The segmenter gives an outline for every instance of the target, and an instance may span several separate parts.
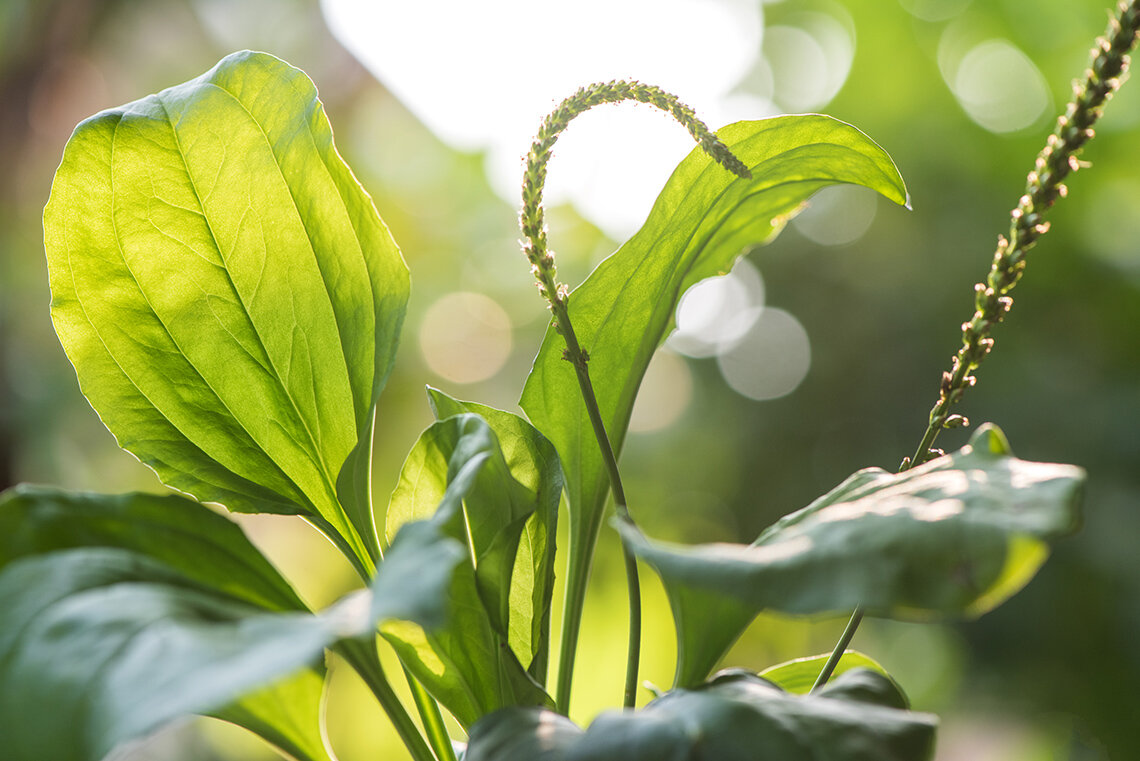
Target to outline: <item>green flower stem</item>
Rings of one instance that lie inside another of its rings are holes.
[[[850,619],[841,636],[839,641],[823,667],[812,687],[811,692],[816,691],[827,683],[853,638],[864,616],[863,608],[857,608]]]
[[[1104,35],[1096,40],[1084,78],[1074,83],[1074,95],[1027,176],[1026,189],[1012,213],[1008,236],[1000,236],[986,280],[975,285],[975,312],[970,320],[962,324],[962,345],[952,360],[951,369],[943,373],[939,397],[929,415],[928,425],[914,455],[903,460],[900,473],[943,453],[932,446],[941,430],[968,425],[967,418],[951,413],[951,408],[960,401],[965,391],[976,383],[975,371],[995,345],[990,331],[1013,306],[1009,294],[1020,280],[1026,267],[1026,253],[1049,228],[1042,215],[1059,199],[1068,195],[1063,179],[1083,166],[1076,156],[1094,134],[1093,126],[1103,113],[1104,106],[1120,86],[1130,62],[1130,53],[1140,35],[1140,0],[1119,3]],[[866,612],[858,607],[812,690],[825,684]]]
[[[392,688],[385,675],[373,642],[360,639],[343,640],[334,648],[358,673],[372,692],[389,718],[414,761],[437,761],[419,729]]]
[[[430,745],[439,761],[456,761],[454,749],[438,704],[419,681],[404,667],[404,673],[426,733]]]
[[[555,329],[565,338],[567,347],[564,357],[574,366],[584,402],[606,466],[619,520],[631,522],[613,448],[605,429],[588,371],[589,354],[580,347],[568,314],[569,288],[557,281],[553,255],[548,246],[542,197],[548,163],[556,140],[574,117],[596,105],[632,100],[652,105],[670,114],[685,127],[706,152],[729,170],[742,177],[751,177],[749,170],[695,115],[692,109],[661,89],[630,81],[613,81],[585,86],[561,103],[543,122],[527,157],[520,222],[524,238],[523,248],[543,295],[552,309]],[[594,538],[589,547],[571,548],[556,700],[559,710],[568,713],[574,662]],[[633,552],[622,543],[629,594],[629,644],[623,705],[631,708],[635,702],[639,664],[641,616],[638,570]]]
[[[567,345],[567,358],[574,366],[583,398],[595,437],[598,441],[609,477],[617,515],[620,520],[633,524],[628,508],[615,454],[606,432],[589,374],[586,354],[579,346],[564,301],[553,304],[554,314]],[[636,558],[629,546],[623,541],[622,552],[630,597],[626,679],[623,696],[623,706],[634,707],[636,700],[640,653],[641,614],[639,576]],[[568,706],[570,685],[569,677],[564,682],[561,677],[567,671],[560,671],[558,706]],[[574,641],[568,654],[573,662]],[[565,688],[565,704],[561,699]],[[563,638],[563,646],[569,640]]]

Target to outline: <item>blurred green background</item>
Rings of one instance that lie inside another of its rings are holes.
[[[917,444],[973,295],[1037,152],[1106,22],[1105,0],[709,0],[763,13],[764,35],[755,64],[735,87],[746,103],[823,111],[860,127],[890,152],[908,183],[914,208],[910,213],[857,193],[830,193],[791,225],[775,243],[748,255],[754,270],[740,273],[742,307],[771,329],[684,356],[681,343],[655,363],[622,462],[633,511],[649,534],[668,539],[749,541],[776,517],[802,506],[863,465],[896,466]],[[380,503],[393,486],[403,456],[430,417],[423,385],[513,410],[547,318],[516,245],[516,207],[494,193],[479,152],[449,149],[335,40],[316,0],[0,0],[0,487],[27,480],[102,491],[162,488],[148,471],[119,449],[82,398],[50,325],[40,217],[63,146],[76,121],[197,75],[236,48],[265,49],[304,69],[318,84],[343,153],[402,246],[414,281],[400,359],[380,404],[375,481]],[[1140,758],[1140,356],[1140,84],[1125,84],[1084,155],[1094,168],[1076,174],[1030,264],[993,354],[959,412],[1001,425],[1022,458],[1076,463],[1089,469],[1085,524],[1024,592],[980,621],[948,626],[868,621],[854,643],[892,669],[919,708],[943,715],[937,761],[1027,761]],[[623,590],[615,539],[606,532],[586,613],[573,712],[580,721],[619,701],[624,655]],[[314,605],[334,599],[352,584],[351,570],[299,519],[241,520]],[[328,709],[330,733],[343,761],[402,757],[382,717],[350,676],[335,668]],[[845,622],[792,620],[762,616],[737,646],[728,663],[754,668],[829,649]],[[175,761],[266,758],[266,751],[224,726],[202,722],[163,732],[129,757]],[[568,204],[550,210],[551,237],[567,279],[579,278],[617,244]],[[644,678],[666,686],[671,677],[672,627],[659,586],[649,580]],[[773,392],[755,372],[797,364]],[[811,81],[813,55],[830,61],[830,86]],[[468,62],[439,48],[442,64],[460,68]],[[957,448],[967,434],[954,431],[939,444]],[[756,316],[761,282],[769,317]],[[407,30],[430,44],[432,28]]]

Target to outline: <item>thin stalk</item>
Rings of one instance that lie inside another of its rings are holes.
[[[384,705],[384,699],[395,700],[391,710],[398,710],[398,714],[406,717],[407,713],[402,704],[392,691],[383,672],[375,646],[359,648],[344,642],[349,647],[340,651],[369,685],[407,743],[404,731],[413,731],[422,744],[422,737],[413,722],[404,722],[403,732],[388,705]],[[456,761],[455,753],[438,704],[435,700],[405,667],[403,671],[434,756],[439,761]],[[372,443],[369,437],[366,451],[361,454],[352,475],[354,491],[350,495],[353,499],[364,501],[367,515],[374,515],[371,486]],[[372,541],[368,543],[370,565],[374,567],[383,560],[384,550],[380,543],[378,533],[373,525]],[[355,567],[367,587],[374,572],[358,562]],[[375,414],[373,409],[369,430],[374,426]],[[382,700],[381,693],[388,696]]]
[[[569,289],[557,281],[553,253],[548,249],[542,197],[547,165],[557,138],[574,117],[596,105],[632,100],[652,105],[670,114],[681,123],[708,154],[731,171],[743,177],[751,177],[750,172],[684,103],[658,88],[631,81],[614,81],[585,86],[563,102],[544,120],[528,154],[523,190],[523,206],[520,219],[524,240],[523,248],[540,288],[554,315],[554,326],[567,342],[564,357],[574,366],[585,406],[606,466],[619,519],[632,523],[618,471],[616,455],[609,439],[588,372],[589,353],[581,348],[574,333],[568,311]],[[586,547],[572,547],[560,652],[561,656],[556,701],[559,710],[568,713],[576,649],[595,533],[588,531]],[[635,703],[640,653],[641,605],[637,564],[631,550],[623,540],[623,553],[629,593],[629,636],[626,677],[623,704],[631,708]]]
[[[404,673],[426,733],[429,743],[439,761],[456,761],[453,745],[438,704],[419,681],[404,667]]]
[[[975,371],[992,350],[995,341],[989,334],[1013,307],[1010,295],[1026,268],[1026,254],[1049,228],[1042,215],[1059,199],[1068,195],[1063,179],[1084,166],[1077,155],[1094,134],[1093,126],[1103,113],[1104,106],[1120,86],[1130,64],[1129,54],[1140,35],[1140,0],[1119,3],[1103,36],[1098,38],[1090,55],[1090,64],[1082,80],[1074,82],[1074,94],[1027,177],[1025,192],[1011,213],[1009,234],[1000,236],[986,280],[975,285],[975,310],[971,319],[962,324],[962,345],[952,359],[951,370],[943,372],[939,397],[929,415],[927,427],[914,454],[903,460],[899,473],[944,453],[932,447],[941,430],[969,425],[968,419],[950,412],[976,380]],[[825,684],[861,622],[865,610],[857,607],[812,691]]]
[[[420,731],[387,680],[375,649],[375,643],[363,640],[349,639],[341,642],[334,648],[360,675],[372,692],[389,718],[414,761],[437,761]]]
[[[811,689],[813,693],[827,683],[853,638],[862,620],[864,613],[863,608],[857,608],[848,623],[836,646],[821,671]]]
[[[583,400],[608,473],[617,516],[620,520],[634,524],[629,512],[615,453],[605,429],[589,373],[586,355],[579,346],[564,301],[553,304],[553,311],[567,345],[567,358],[574,366]],[[623,558],[630,598],[626,677],[623,696],[623,707],[635,706],[640,656],[641,606],[638,568],[635,555],[626,543],[622,542]],[[568,680],[565,686],[568,694],[570,685]]]

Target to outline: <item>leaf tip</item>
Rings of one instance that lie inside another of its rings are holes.
[[[1007,438],[998,426],[991,423],[985,423],[980,426],[970,438],[969,444],[975,452],[982,452],[997,456],[1012,456],[1012,450]]]

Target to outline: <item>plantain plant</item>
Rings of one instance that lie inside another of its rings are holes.
[[[1075,466],[1019,461],[996,426],[980,425],[966,446],[948,455],[931,448],[940,430],[967,423],[951,410],[974,380],[1051,206],[1103,106],[1124,73],[1140,24],[1140,0],[1121,5],[1069,107],[1039,158],[984,282],[918,449],[895,474],[868,467],[767,529],[750,545],[671,546],[644,536],[622,488],[618,462],[639,384],[686,288],[727,271],[747,248],[771,240],[815,191],[835,183],[862,185],[906,206],[906,186],[888,154],[858,129],[823,115],[789,116],[731,124],[713,133],[671,94],[632,81],[581,88],[546,119],[528,155],[521,218],[525,253],[553,317],[521,395],[524,416],[427,390],[435,420],[412,447],[387,505],[374,504],[370,470],[377,401],[392,368],[409,293],[408,268],[377,211],[338,153],[315,87],[302,72],[265,53],[236,52],[196,79],[85,120],[69,140],[43,216],[54,325],[84,393],[120,445],[154,470],[173,493],[104,495],[22,485],[0,495],[0,733],[12,761],[94,761],[184,714],[208,714],[245,727],[298,761],[331,761],[320,714],[327,653],[335,653],[361,675],[416,761],[464,761],[816,758],[832,761],[919,761],[933,756],[936,717],[910,710],[902,689],[872,658],[847,648],[864,614],[911,619],[973,618],[994,608],[1031,581],[1056,539],[1075,529],[1083,472]],[[587,108],[630,98],[670,112],[700,144],[674,171],[641,229],[573,290],[559,282],[543,221],[542,189],[553,144],[568,122]],[[567,718],[587,578],[610,498],[626,561],[630,628],[623,706],[580,728]],[[362,587],[324,610],[311,611],[234,523],[204,502],[236,512],[300,515],[336,545],[357,571]],[[834,652],[751,671],[712,671],[747,624],[764,609],[798,615],[856,612]],[[673,687],[636,710],[641,617],[638,560],[661,575],[675,619],[678,655]],[[401,702],[379,657],[379,646],[395,650],[413,699]],[[559,557],[566,565],[563,625],[556,639],[550,624]],[[565,509],[570,545],[556,553],[557,522]],[[465,731],[464,740],[449,737],[445,712]],[[547,678],[556,651],[559,680]]]

